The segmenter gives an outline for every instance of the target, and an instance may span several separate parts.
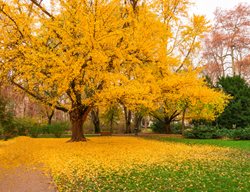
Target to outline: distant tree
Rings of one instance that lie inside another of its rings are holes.
[[[211,32],[210,32],[205,41],[205,47],[204,51],[203,56],[206,62],[206,68],[205,70],[206,74],[210,76],[213,82],[216,82],[219,78],[224,77],[230,72],[234,75],[245,75],[244,71],[245,67],[245,62],[240,62],[249,54],[250,48],[250,35],[249,37],[250,29],[250,5],[246,4],[239,4],[234,9],[228,10],[217,9],[215,13],[215,22]]]
[[[243,76],[245,80],[249,83],[250,83],[250,54],[248,55],[241,60],[236,63],[236,65],[239,70],[239,74],[242,78]]]
[[[110,105],[106,110],[103,116],[104,118],[105,124],[109,126],[109,129],[110,133],[113,133],[114,127],[114,125],[118,124],[120,113],[120,111],[118,105],[112,104],[114,105]]]
[[[0,96],[0,131],[4,136],[5,140],[6,140],[11,137],[15,134],[15,130],[13,122],[13,111],[10,102],[1,95]]]
[[[223,77],[219,80],[218,85],[222,90],[234,97],[232,99],[222,114],[218,117],[216,121],[220,127],[225,128],[232,128],[236,126],[237,127],[245,127],[250,125],[250,88],[249,86],[244,79],[239,76],[236,76],[232,77]]]
[[[91,112],[91,120],[94,126],[94,131],[95,133],[99,133],[100,131],[100,122],[99,113],[99,109],[98,107],[94,107]]]

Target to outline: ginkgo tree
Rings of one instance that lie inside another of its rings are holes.
[[[201,48],[201,41],[204,37],[204,34],[209,31],[210,27],[204,16],[195,15],[189,16],[188,11],[188,8],[191,2],[183,0],[184,1],[159,1],[156,5],[161,10],[158,14],[166,28],[165,29],[168,34],[164,45],[166,48],[161,55],[160,59],[155,66],[154,73],[155,80],[159,90],[158,98],[155,103],[159,106],[157,109],[151,111],[151,115],[165,124],[165,133],[171,133],[170,123],[182,116],[182,125],[184,122],[185,118],[203,118],[212,120],[218,115],[223,112],[229,98],[228,96],[219,91],[209,88],[200,74],[199,55]]]
[[[42,1],[31,0],[27,1],[12,0],[8,1],[1,1],[0,7],[1,31],[0,40],[1,76],[34,98],[48,105],[65,112],[69,112],[70,120],[72,124],[72,136],[71,141],[78,141],[85,140],[83,133],[82,126],[88,114],[98,101],[107,95],[107,89],[110,95],[118,94],[116,91],[110,92],[114,86],[120,88],[114,89],[126,93],[127,88],[133,92],[132,99],[143,100],[138,94],[147,91],[136,76],[146,73],[157,56],[161,38],[163,34],[160,20],[150,11],[150,7],[145,4],[140,3],[140,9],[136,10],[137,16],[135,17],[134,1],[122,2],[115,0],[51,0],[49,7]]]

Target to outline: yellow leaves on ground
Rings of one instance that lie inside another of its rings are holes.
[[[51,171],[52,175],[55,176],[62,174],[68,175],[72,173],[73,170],[77,170],[82,175],[91,177],[102,172],[108,172],[113,171],[117,172],[122,171],[128,171],[131,169],[136,168],[143,169],[155,165],[170,165],[174,163],[181,163],[187,161],[211,161],[224,160],[229,158],[230,150],[226,148],[222,148],[211,146],[198,145],[190,146],[183,144],[172,143],[147,140],[141,138],[127,137],[93,137],[89,138],[88,142],[72,143],[66,143],[66,139],[34,139],[26,137],[21,137],[5,142],[0,141],[0,165],[5,168],[11,168],[23,165],[31,166],[38,165],[43,165],[45,169]]]

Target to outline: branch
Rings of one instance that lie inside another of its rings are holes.
[[[194,39],[193,39],[187,54],[186,55],[184,59],[181,64],[175,72],[177,72],[183,67],[185,62],[188,58],[191,53],[191,52],[193,48],[194,42],[195,44],[196,37],[195,35]]]
[[[0,10],[3,14],[9,18],[14,24],[16,26],[17,30],[21,36],[23,39],[24,37],[24,36],[20,29],[19,28],[19,27],[14,19],[3,10],[4,6],[0,9]]]
[[[151,117],[152,116],[156,119],[162,122],[165,122],[153,112],[150,112]]]
[[[41,11],[51,18],[54,19],[54,16],[48,12],[45,8],[41,6],[41,3],[38,3],[37,0],[31,0],[31,2],[35,4],[38,8],[40,8]]]
[[[177,117],[179,114],[180,116],[180,112],[177,112],[177,110],[171,115],[170,120],[171,121]]]
[[[47,101],[45,100],[47,99],[45,99],[40,96],[33,93],[19,84],[17,83],[13,80],[11,80],[11,84],[12,83],[19,88],[31,96],[40,101],[45,103],[46,104],[50,106],[53,106],[53,104]],[[68,109],[65,108],[61,106],[57,105],[56,104],[55,108],[62,111],[67,112],[68,112]]]

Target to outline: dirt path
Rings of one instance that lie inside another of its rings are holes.
[[[25,168],[17,168],[14,170],[9,171],[1,170],[0,169],[1,174],[0,181],[0,192],[57,192],[56,187],[51,182],[51,178],[50,178],[45,175],[39,170],[35,169],[29,170]]]

